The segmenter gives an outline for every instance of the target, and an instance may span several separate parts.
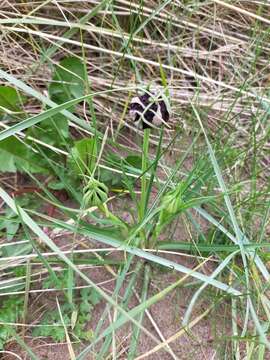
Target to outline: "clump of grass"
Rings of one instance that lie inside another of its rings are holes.
[[[209,353],[218,352],[220,358],[264,358],[269,350],[268,250],[269,216],[269,105],[268,82],[269,36],[266,4],[261,1],[230,4],[222,1],[206,2],[185,1],[133,2],[103,0],[97,3],[82,1],[79,9],[76,2],[4,3],[0,11],[1,42],[0,129],[1,208],[0,231],[1,302],[13,316],[0,318],[4,333],[1,339],[1,352],[14,340],[32,358],[39,358],[27,339],[42,336],[66,342],[70,358],[82,359],[92,355],[97,359],[124,357],[128,359],[139,359],[165,352],[174,360],[195,349],[191,343],[187,349],[180,340],[187,335],[191,341],[199,336],[197,330],[205,321],[215,340],[206,346]],[[158,89],[170,103],[172,110],[169,128],[137,130],[128,114],[129,103],[134,94],[151,87]],[[163,308],[157,318],[152,313],[155,306],[173,294],[179,288],[186,298],[185,310],[177,314],[177,330],[170,324],[162,326]],[[40,294],[53,293],[50,313],[44,310]],[[223,328],[215,315],[220,311],[227,314],[230,309]],[[158,287],[153,285],[155,271],[160,274],[161,281]],[[162,281],[163,269],[176,280]],[[36,322],[30,315],[34,306],[40,317]],[[90,317],[99,311],[100,316],[93,324]],[[56,332],[51,331],[51,324],[57,324]]]

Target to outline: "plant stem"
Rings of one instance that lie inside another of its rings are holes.
[[[147,197],[147,191],[148,181],[146,172],[148,167],[148,159],[149,145],[149,141],[150,129],[145,129],[144,132],[143,145],[142,162],[142,166],[141,187],[141,196],[139,210],[139,222],[142,222],[144,218],[146,210],[147,204],[146,205]],[[141,238],[143,245],[145,245],[146,239],[145,229],[141,229]]]
[[[133,329],[133,331],[130,344],[128,358],[126,359],[130,360],[134,359],[136,356],[136,352],[141,330],[139,326],[135,325]],[[145,265],[144,273],[144,277],[142,291],[140,302],[142,303],[146,301],[147,299],[148,290],[150,279],[150,277],[151,271],[149,263]],[[142,311],[139,316],[138,321],[138,322],[141,326],[144,316],[144,311]]]

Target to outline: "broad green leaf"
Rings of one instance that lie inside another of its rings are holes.
[[[122,182],[122,178],[121,174],[115,173],[112,172],[112,171],[105,169],[100,169],[100,175],[99,177],[100,181],[104,183],[111,188],[111,187],[116,186],[122,186],[123,184]]]
[[[2,247],[0,253],[1,257],[11,257],[23,255],[28,254],[31,252],[32,248],[30,244],[24,241],[22,241],[21,245],[20,243],[11,246],[12,243],[8,244],[7,245]],[[0,260],[0,265],[4,264],[4,260]]]
[[[78,59],[74,57],[69,57],[62,60],[56,68],[53,76],[52,81],[48,89],[51,100],[59,104],[66,102],[69,100],[80,97],[84,95],[84,83],[85,75],[84,66],[82,62]]]
[[[90,175],[93,170],[95,166],[98,151],[97,146],[96,139],[92,138],[86,138],[75,142],[74,146],[72,149],[69,161],[70,161],[70,165],[73,170],[76,174],[86,174]]]
[[[17,222],[7,221],[5,222],[6,228],[7,241],[11,241],[13,239],[19,228],[19,223]]]
[[[15,172],[19,168],[21,169],[26,168],[33,172],[48,172],[43,166],[41,157],[33,152],[30,148],[13,136],[0,141],[0,171],[5,172]]]
[[[74,57],[69,57],[63,59],[56,68],[53,76],[52,81],[48,89],[49,95],[52,101],[58,104],[61,104],[73,99],[78,98],[83,96],[85,91],[84,90],[85,87],[84,82],[85,75],[84,66],[82,62],[78,59]],[[63,114],[59,113],[53,117],[53,119],[64,137],[68,137],[68,121]],[[74,112],[74,106],[69,110]]]
[[[130,155],[125,158],[125,162],[129,165],[138,169],[141,169],[142,165],[142,157],[137,155]]]
[[[69,57],[64,59],[57,65],[53,75],[51,84],[49,86],[48,91],[50,99],[57,104],[62,104],[74,99],[81,98],[84,94],[84,67],[81,61],[74,57]],[[69,126],[67,117],[61,113],[57,113],[44,121],[37,127],[29,129],[27,133],[49,144],[53,145],[57,144],[58,146],[63,143],[62,137],[67,138],[69,137]],[[68,109],[72,112],[76,108],[73,106]]]
[[[63,142],[61,137],[68,138],[69,133],[68,130],[68,121],[65,116],[60,113],[56,115],[43,121],[42,123],[35,127],[30,128],[27,132],[27,136],[31,136],[51,145],[55,145],[59,146]]]
[[[0,149],[0,172],[16,172],[15,159],[13,155],[5,151],[1,151]]]
[[[18,92],[13,88],[9,86],[2,85],[1,87],[0,85],[0,114],[4,112],[5,112],[5,110],[17,112],[20,110],[20,106],[24,100],[24,98],[18,94]]]

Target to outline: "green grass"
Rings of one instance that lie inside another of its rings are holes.
[[[224,359],[265,359],[269,353],[269,234],[270,195],[269,180],[269,23],[267,2],[191,1],[139,1],[133,2],[104,0],[97,3],[68,1],[13,2],[13,8],[4,4],[0,10],[1,51],[0,88],[0,270],[0,353],[14,349],[34,360],[43,358],[34,342],[53,343],[65,343],[65,357],[72,359],[142,359],[148,356],[201,359],[206,354]],[[135,128],[128,112],[129,99],[148,88],[158,88],[171,108],[170,127],[142,131]]]

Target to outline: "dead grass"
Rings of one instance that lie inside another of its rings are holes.
[[[257,198],[260,207],[263,200],[260,196],[269,194],[269,163],[270,140],[269,104],[269,63],[270,59],[269,4],[264,1],[183,1],[174,0],[159,11],[159,6],[166,2],[146,0],[143,4],[122,0],[104,2],[93,18],[83,24],[79,20],[91,11],[100,1],[29,1],[23,2],[3,0],[0,10],[0,67],[15,77],[46,96],[53,66],[66,56],[72,55],[84,60],[86,65],[92,92],[126,87],[132,85],[161,87],[160,63],[166,75],[172,106],[171,130],[166,130],[164,146],[177,134],[173,149],[158,169],[160,180],[166,179],[170,169],[191,142],[201,131],[192,112],[191,101],[198,108],[204,125],[215,146],[216,154],[227,152],[229,159],[226,164],[226,180],[233,186],[245,184],[235,197],[241,223],[244,216],[241,212],[241,204],[249,203],[246,212],[252,212],[252,199]],[[219,296],[210,291],[195,309],[194,319],[210,308],[212,298],[217,304],[210,316],[207,312],[194,327],[191,334],[177,334],[181,329],[181,321],[196,285],[177,289],[159,302],[153,305],[144,319],[143,326],[158,337],[160,342],[176,335],[169,345],[177,359],[210,359],[233,358],[231,347],[231,321],[227,303],[219,304]],[[134,127],[131,120],[123,111],[131,95],[124,91],[105,94],[92,98],[99,129],[103,132],[108,127],[110,137],[115,139],[120,119],[124,122],[116,141],[124,145],[125,149],[140,152],[141,134]],[[30,333],[24,339],[40,359],[63,360],[70,358],[66,344],[51,344],[49,339],[32,339]],[[157,344],[144,335],[140,340],[136,359],[145,358],[150,360],[174,358],[164,348],[146,356]],[[151,295],[177,280],[179,275],[154,270],[149,291]],[[132,326],[126,325],[115,335],[118,358],[126,360]],[[115,284],[112,273],[108,267],[91,269],[89,273],[93,281],[98,284],[111,279],[103,289],[112,294]],[[162,237],[172,236],[179,240],[194,239],[194,235],[185,216]],[[130,201],[117,197],[110,204],[112,212],[132,222]],[[202,153],[199,144],[180,170],[187,175]],[[23,109],[28,116],[39,113],[44,107],[37,99],[30,98]],[[23,359],[31,359],[13,340],[5,348]],[[78,115],[90,123],[92,119],[87,102],[78,106]],[[89,327],[94,328],[104,310],[104,302],[96,307]],[[194,259],[182,254],[180,263],[192,268],[202,261],[198,256]],[[87,131],[71,123],[77,137],[87,136]],[[211,257],[202,271],[210,274],[214,268]],[[208,232],[206,221],[196,218],[204,234]],[[263,220],[259,207],[258,222],[253,233],[258,232]],[[151,139],[154,150],[158,140],[158,133],[152,132]],[[139,304],[135,292],[129,308]],[[16,181],[9,183],[3,180],[8,189],[16,188]],[[63,251],[70,239],[66,237],[59,246]],[[3,359],[10,360],[15,357],[9,353],[1,355]],[[110,312],[104,326],[108,325],[114,314]],[[48,303],[44,296],[42,301],[37,302],[39,307]],[[55,51],[45,54],[49,47],[55,47]],[[68,31],[75,32],[67,38],[63,35]],[[237,354],[246,356],[247,348]],[[87,359],[95,359],[97,355],[92,353]],[[0,124],[2,130],[9,119]],[[5,79],[0,79],[0,84],[6,84]],[[105,359],[112,359],[113,348],[111,354]],[[124,151],[111,147],[118,153]],[[255,181],[256,191],[252,192]],[[179,256],[174,255],[178,263]]]

